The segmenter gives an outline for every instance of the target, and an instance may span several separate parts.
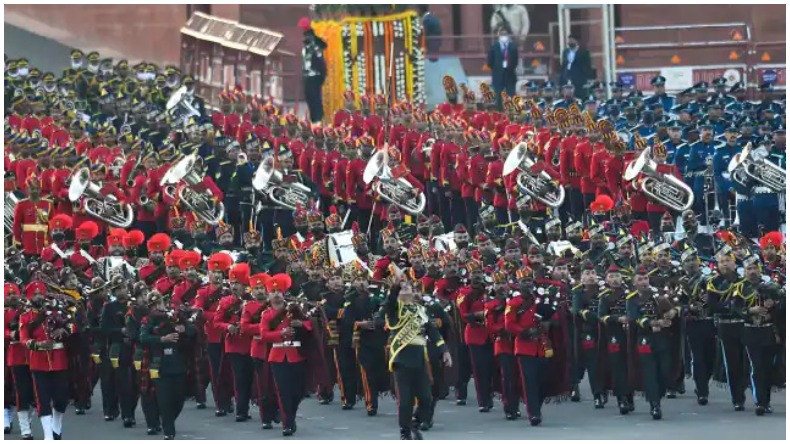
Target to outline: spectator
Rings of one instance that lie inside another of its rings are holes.
[[[424,34],[426,38],[427,54],[429,60],[433,62],[437,60],[437,56],[436,55],[441,46],[441,38],[442,32],[439,18],[427,10],[423,16]]]
[[[516,45],[511,40],[507,27],[503,26],[498,29],[498,40],[492,43],[488,53],[487,64],[491,71],[492,75],[491,85],[495,92],[499,109],[502,109],[501,91],[506,91],[509,96],[515,96],[516,74],[516,68],[519,62],[518,50]]]
[[[568,80],[574,85],[577,98],[584,98],[588,95],[585,87],[588,81],[595,78],[595,74],[592,67],[590,54],[588,50],[581,48],[577,39],[573,36],[568,36],[568,47],[563,51],[561,60],[562,65],[559,84],[564,85]]]
[[[495,10],[490,19],[491,29],[496,30],[503,26],[513,35],[519,45],[523,44],[529,32],[530,24],[529,15],[525,6],[519,4],[515,5],[495,5]]]

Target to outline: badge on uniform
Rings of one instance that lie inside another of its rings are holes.
[[[168,347],[163,349],[163,354],[166,356],[171,356],[173,353],[173,348]]]

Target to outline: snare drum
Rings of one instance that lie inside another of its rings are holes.
[[[342,266],[353,261],[358,258],[354,248],[353,239],[354,234],[352,230],[348,230],[342,232],[330,234],[328,238],[328,253],[330,261],[338,266]]]

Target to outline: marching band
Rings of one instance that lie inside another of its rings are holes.
[[[771,414],[771,388],[784,387],[785,293],[785,108],[764,84],[759,102],[747,100],[742,84],[711,90],[704,81],[674,97],[666,94],[662,76],[654,78],[655,95],[646,99],[616,83],[608,100],[599,81],[589,85],[593,95],[584,104],[573,98],[573,85],[527,83],[525,96],[502,96],[502,113],[490,88],[475,92],[445,76],[446,101],[431,111],[413,102],[389,103],[386,97],[346,92],[345,105],[326,126],[314,125],[238,88],[220,94],[220,109],[209,115],[190,75],[144,63],[134,66],[74,50],[71,66],[59,76],[30,68],[27,60],[5,60],[5,431],[30,439],[33,407],[48,440],[69,437],[63,414],[72,403],[76,414],[87,415],[96,383],[100,385],[103,418],[133,429],[139,401],[148,433],[175,440],[177,419],[187,398],[204,410],[210,385],[216,416],[248,422],[256,405],[263,430],[280,422],[284,437],[297,433],[297,411],[301,402],[333,403],[337,386],[342,410],[354,410],[359,401],[368,416],[377,416],[379,397],[388,391],[397,397],[401,439],[419,439],[432,428],[437,400],[453,396],[457,405],[466,405],[471,378],[480,413],[495,411],[499,393],[505,420],[519,421],[523,410],[532,427],[542,423],[541,406],[550,400],[578,402],[585,373],[595,409],[605,409],[611,398],[621,416],[640,408],[641,393],[654,420],[662,419],[662,403],[686,392],[686,378],[690,376],[698,405],[708,404],[710,380],[727,384],[735,411],[746,409],[746,388],[751,386],[755,415]]]

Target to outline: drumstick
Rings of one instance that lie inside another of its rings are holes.
[[[374,203],[372,208],[366,233],[369,239],[372,222],[373,217],[375,217],[375,212],[377,204],[377,201],[374,200]]]
[[[346,209],[346,213],[342,222],[342,224],[340,230],[341,231],[343,231],[346,224],[349,218],[350,213],[350,209],[348,206]]]

